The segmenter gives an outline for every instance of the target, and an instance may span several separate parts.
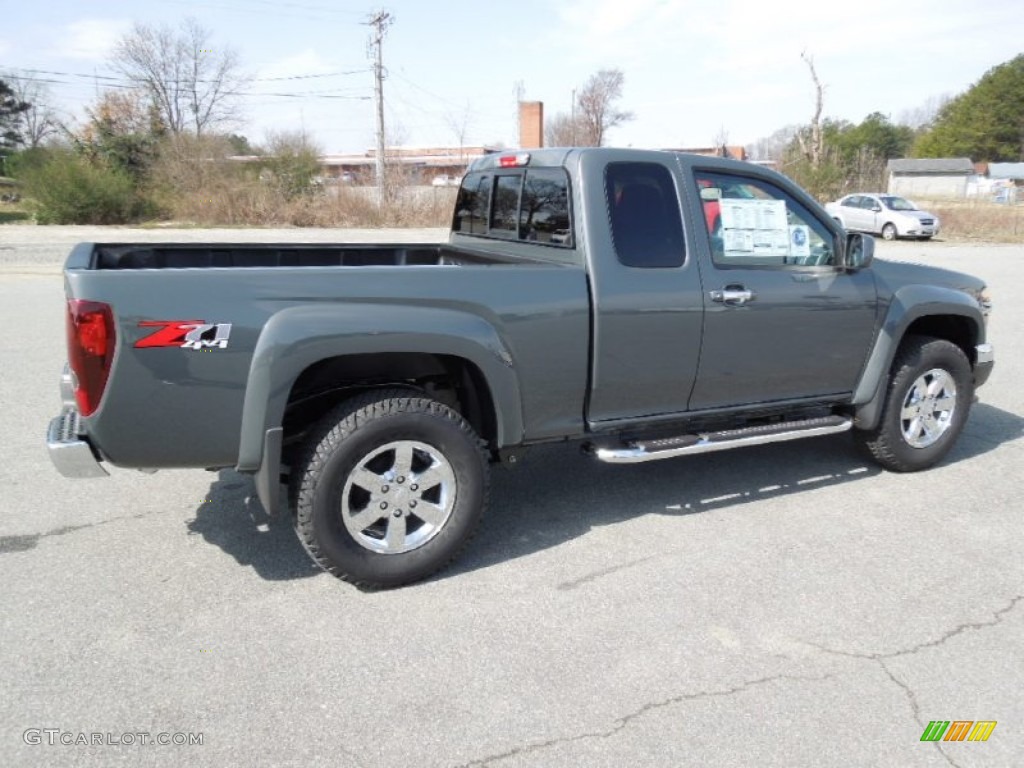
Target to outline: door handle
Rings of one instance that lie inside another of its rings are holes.
[[[741,286],[728,286],[720,290],[714,290],[710,291],[710,296],[713,301],[734,306],[741,306],[755,298],[754,292]]]

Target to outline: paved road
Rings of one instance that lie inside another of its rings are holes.
[[[973,271],[989,280],[997,301],[991,329],[998,365],[953,455],[931,472],[907,476],[880,472],[855,453],[846,435],[628,468],[597,465],[568,447],[537,449],[518,470],[496,472],[492,508],[482,534],[456,568],[425,584],[390,592],[366,594],[313,570],[286,521],[268,521],[251,501],[251,481],[233,472],[169,471],[152,476],[121,470],[105,481],[71,482],[56,475],[42,449],[42,429],[58,407],[57,374],[64,357],[59,263],[70,241],[140,237],[135,232],[1,227],[0,237],[0,399],[5,433],[0,459],[0,671],[0,764],[7,766],[579,766],[1013,766],[1024,756],[1024,439],[1024,309],[1017,296],[1024,281],[1024,248],[882,244],[886,255]],[[998,720],[989,742],[934,745],[918,740],[929,720]],[[90,733],[203,734],[202,746],[60,745]],[[338,232],[221,232],[222,239],[331,239]],[[59,729],[55,744],[25,744],[25,729]],[[150,232],[148,238],[202,239],[206,232]]]

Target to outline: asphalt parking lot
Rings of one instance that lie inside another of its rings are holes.
[[[422,585],[365,594],[314,569],[286,520],[268,520],[254,501],[250,478],[232,472],[166,471],[151,476],[121,469],[105,480],[69,481],[52,469],[42,444],[46,423],[59,410],[58,375],[65,357],[60,265],[71,243],[89,239],[338,240],[348,236],[336,231],[146,231],[8,226],[0,228],[0,386],[5,437],[0,447],[0,764],[7,766],[544,766],[1019,766],[1024,752],[1024,312],[1017,291],[1024,287],[1024,246],[879,243],[880,255],[969,271],[988,280],[996,302],[989,331],[997,366],[955,450],[939,468],[912,476],[884,473],[857,454],[846,435],[628,467],[599,465],[568,446],[537,449],[517,469],[494,472],[491,507],[482,532],[456,566]],[[927,743],[919,739],[932,720],[992,720],[998,723],[987,742]],[[201,734],[203,744],[61,744],[95,732],[108,742],[132,734]],[[438,238],[437,230],[355,234],[384,240]]]

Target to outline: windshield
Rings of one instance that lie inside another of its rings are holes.
[[[910,211],[917,210],[916,206],[911,202],[903,198],[894,196],[884,196],[880,198],[884,205],[888,208],[895,211]]]

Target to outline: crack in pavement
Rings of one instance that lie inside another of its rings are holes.
[[[886,653],[864,653],[834,649],[815,643],[807,642],[805,643],[826,653],[860,659],[879,660],[897,658],[901,656],[915,654],[923,650],[936,647],[968,630],[975,629],[979,630],[998,625],[1002,622],[1004,616],[1013,610],[1024,598],[1024,594],[1011,598],[1007,606],[993,612],[993,617],[991,621],[979,622],[970,622],[961,624],[945,633],[936,640],[920,643],[910,648]]]
[[[458,768],[471,768],[475,766],[486,766],[501,760],[539,751],[555,745],[567,744],[593,738],[609,738],[624,729],[634,720],[650,712],[685,701],[714,697],[722,697],[744,692],[750,688],[782,680],[812,681],[816,682],[832,678],[834,674],[830,673],[825,675],[812,677],[785,674],[756,679],[728,689],[679,695],[660,701],[646,704],[637,710],[616,719],[611,727],[607,729],[560,737],[522,746],[508,751],[476,759],[458,766]],[[923,731],[924,725],[920,705],[913,690],[893,673],[886,664],[886,660],[917,653],[924,649],[936,647],[971,629],[982,629],[995,626],[1024,599],[1024,595],[1018,595],[1011,599],[1008,605],[994,612],[991,620],[982,622],[969,622],[961,624],[936,639],[888,653],[862,653],[832,649],[815,643],[805,643],[828,654],[877,662],[888,678],[904,692],[910,704],[914,718]],[[961,768],[942,748],[940,744],[934,743],[935,747],[948,764],[956,768]]]
[[[923,731],[925,724],[922,718],[920,705],[914,692],[908,685],[898,678],[895,675],[886,664],[884,659],[875,659],[892,682],[902,689],[906,695],[913,711],[913,716],[918,725]],[[959,764],[954,761],[949,755],[945,753],[940,744],[936,743],[934,745],[941,755],[947,762],[947,763],[955,768],[960,768]]]
[[[926,649],[938,647],[947,641],[969,630],[979,630],[995,626],[1001,623],[1005,615],[1009,613],[1024,599],[1024,595],[1019,595],[1010,599],[1008,605],[993,612],[992,620],[981,622],[969,622],[961,624],[934,640],[917,644],[909,648],[886,653],[862,653],[832,649],[816,643],[806,643],[824,653],[877,662],[891,681],[903,690],[910,703],[915,721],[923,731],[925,724],[921,715],[920,705],[914,692],[909,685],[897,678],[887,664],[886,660],[914,654]],[[948,764],[956,768],[961,768],[942,748],[941,743],[935,742],[933,745]]]
[[[472,766],[485,766],[497,761],[542,750],[552,746],[595,738],[607,739],[625,728],[633,721],[653,711],[685,701],[728,696],[744,692],[753,687],[784,680],[819,682],[835,676],[831,673],[820,676],[805,676],[785,674],[775,675],[748,681],[734,687],[722,690],[705,691],[677,695],[664,700],[646,704],[635,711],[616,718],[610,729],[587,732],[571,736],[565,736],[522,746],[508,751],[476,759],[460,765],[456,768],[472,768]]]

